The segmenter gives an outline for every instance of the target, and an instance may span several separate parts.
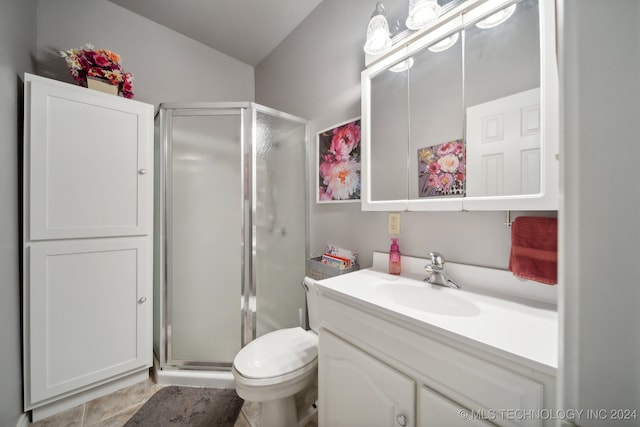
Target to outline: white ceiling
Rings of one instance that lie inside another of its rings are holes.
[[[322,0],[108,0],[114,3],[215,49],[254,67],[265,57],[285,38],[319,5]]]

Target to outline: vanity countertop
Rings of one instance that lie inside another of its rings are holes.
[[[457,280],[463,289],[446,288],[422,282],[422,276],[414,271],[399,276],[389,274],[376,267],[374,259],[374,267],[344,275],[318,281],[319,291],[333,298],[374,311],[395,321],[405,323],[413,329],[422,329],[445,336],[555,376],[558,363],[558,318],[556,306],[548,302],[528,300],[520,297],[502,297],[495,293],[482,293],[465,289],[465,282]],[[471,269],[492,270],[479,267],[464,266]],[[452,266],[451,275],[459,270]],[[507,282],[511,273],[505,272]],[[517,282],[509,286],[523,286]],[[497,270],[501,275],[503,270]]]

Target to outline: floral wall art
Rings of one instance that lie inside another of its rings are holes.
[[[359,201],[360,197],[361,181],[360,173],[361,168],[360,141],[361,132],[360,119],[357,118],[318,133],[318,163],[316,203]]]
[[[418,167],[419,197],[435,197],[454,196],[463,197],[465,193],[466,163],[466,158],[465,145],[463,140],[456,140],[437,145],[418,149]]]

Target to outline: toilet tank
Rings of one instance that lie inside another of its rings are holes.
[[[317,296],[318,290],[314,280],[308,277],[305,277],[303,282],[306,293],[307,310],[309,321],[309,325],[310,329],[317,333],[319,329],[318,306],[318,300]]]

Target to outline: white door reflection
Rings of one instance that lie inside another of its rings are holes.
[[[467,141],[467,196],[492,196],[538,194],[541,188],[540,153],[540,89],[536,88],[467,108],[467,127],[466,131]]]

